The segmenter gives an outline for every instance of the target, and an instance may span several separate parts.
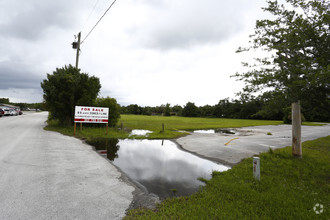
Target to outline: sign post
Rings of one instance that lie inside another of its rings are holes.
[[[76,132],[76,124],[77,122],[80,123],[80,130],[82,130],[82,123],[105,123],[106,125],[106,131],[108,135],[108,126],[109,108],[99,107],[78,106],[75,106],[74,128],[74,136]]]

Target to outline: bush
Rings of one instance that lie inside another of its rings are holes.
[[[41,85],[44,93],[43,96],[47,110],[49,111],[53,119],[57,119],[62,124],[68,125],[73,124],[74,112],[75,106],[80,105],[88,106],[92,104],[95,100],[98,94],[101,87],[100,81],[98,77],[92,76],[91,77],[86,73],[81,73],[79,69],[76,68],[71,65],[62,68],[58,68],[51,74],[47,74],[47,79],[44,79]]]
[[[108,97],[104,98],[97,98],[95,102],[96,107],[108,107],[109,109],[109,116],[108,121],[109,119],[109,124],[107,124],[111,127],[115,127],[120,117],[120,107],[117,103],[116,99]]]

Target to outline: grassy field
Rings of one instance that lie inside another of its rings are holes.
[[[149,130],[153,132],[147,138],[150,139],[172,139],[188,134],[181,131],[189,131],[201,129],[230,128],[267,125],[276,125],[283,124],[283,121],[261,120],[235,119],[215,118],[194,118],[171,116],[173,117],[155,116],[129,115],[121,115],[119,122],[115,128],[109,128],[109,133],[107,136],[105,126],[102,128],[97,127],[93,128],[84,126],[81,132],[80,127],[78,123],[76,137],[90,139],[90,138],[109,137],[124,139],[122,138],[134,138],[139,139],[146,138],[145,136],[129,136],[131,130],[138,129]],[[65,127],[59,126],[57,122],[50,121],[45,128],[47,130],[56,131],[66,135],[73,136],[73,126]],[[304,122],[303,125],[311,125],[316,126],[323,124],[310,122]],[[162,132],[162,124],[164,124],[165,132]],[[124,130],[120,130],[122,123]]]
[[[265,125],[275,125],[282,124],[282,121],[251,120],[235,119],[213,118],[198,118],[180,117],[174,116],[170,117],[154,116],[148,116],[126,115],[122,115],[119,124],[123,123],[124,126],[135,129],[144,129],[153,131],[149,138],[162,138],[162,134],[159,133],[162,129],[162,125],[164,122],[165,130],[165,138],[173,138],[184,135],[178,131],[184,130],[188,131],[201,129],[224,128],[231,128],[252,126]]]
[[[260,155],[261,165],[261,181],[256,181],[252,176],[252,159],[250,158],[244,160],[230,170],[222,173],[217,172],[213,172],[213,179],[206,181],[206,186],[202,188],[199,192],[188,197],[181,197],[164,200],[155,210],[140,209],[130,211],[125,219],[330,219],[329,205],[330,203],[330,136],[303,143],[303,158],[301,159],[291,157],[291,147],[281,149],[264,153]],[[317,204],[323,204],[323,210],[314,206]],[[316,207],[316,211],[323,212],[317,215],[313,208]]]
[[[173,117],[153,116],[131,115],[121,115],[121,117],[116,128],[110,128],[108,137],[123,138],[129,138],[129,134],[131,130],[138,129],[149,130],[153,132],[147,137],[150,139],[163,139],[161,138],[169,139],[176,138],[185,135],[186,133],[178,131],[188,131],[200,129],[225,128],[230,128],[265,125],[273,125],[284,124],[280,121],[262,120],[227,119],[221,118],[194,118],[171,116]],[[91,128],[83,127],[81,132],[78,124],[77,126],[77,132],[76,136],[83,138],[107,137],[105,128]],[[61,127],[55,122],[49,122],[47,127],[45,129],[59,132],[66,135],[73,135],[73,126],[69,127]],[[131,138],[147,138],[143,136],[130,137]],[[162,132],[162,124],[164,124],[165,132]],[[119,130],[119,129],[123,123],[123,130]]]

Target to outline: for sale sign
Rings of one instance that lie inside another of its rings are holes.
[[[108,116],[109,108],[97,107],[77,106],[75,106],[75,115],[74,122],[91,123],[108,123]]]

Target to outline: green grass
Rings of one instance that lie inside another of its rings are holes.
[[[295,158],[291,156],[291,147],[281,149],[264,153],[260,155],[261,165],[261,182],[254,180],[252,173],[252,158],[245,159],[239,164],[235,166],[230,170],[222,173],[214,172],[212,180],[202,180],[207,183],[199,192],[188,197],[181,197],[168,199],[159,204],[155,210],[142,209],[130,210],[125,218],[130,219],[330,219],[329,209],[330,199],[330,136],[303,143],[303,159]],[[323,213],[317,215],[312,208],[318,203],[323,205]]]
[[[328,124],[326,123],[312,122],[302,122],[302,125],[311,126],[322,126]]]
[[[125,138],[147,138],[143,136],[139,136],[129,137],[130,130],[137,129],[149,130],[154,132],[148,135],[147,139],[170,139],[179,137],[187,134],[188,133],[178,131],[189,131],[201,129],[230,128],[265,125],[273,125],[284,124],[280,121],[262,120],[227,119],[221,118],[194,118],[171,116],[173,117],[153,116],[129,115],[121,115],[121,117],[116,128],[109,128],[109,133],[107,137],[105,128],[88,128],[83,126],[82,132],[80,130],[80,126],[78,123],[76,136],[82,138],[106,137]],[[66,135],[73,135],[73,126],[65,127],[59,126],[57,122],[50,121],[46,127],[45,130],[57,131]],[[124,131],[118,129],[123,123]],[[164,122],[165,132],[162,132],[162,125]]]
[[[131,129],[144,129],[149,130],[154,132],[148,136],[150,139],[159,138],[166,138],[164,139],[177,138],[186,134],[178,131],[189,131],[201,129],[229,128],[245,127],[250,126],[269,125],[273,125],[284,124],[280,121],[262,120],[253,120],[235,119],[213,118],[195,118],[172,116],[173,117],[153,116],[129,115],[122,115],[119,124],[123,123],[124,127],[127,127]],[[161,133],[163,122],[165,127],[165,134]]]

